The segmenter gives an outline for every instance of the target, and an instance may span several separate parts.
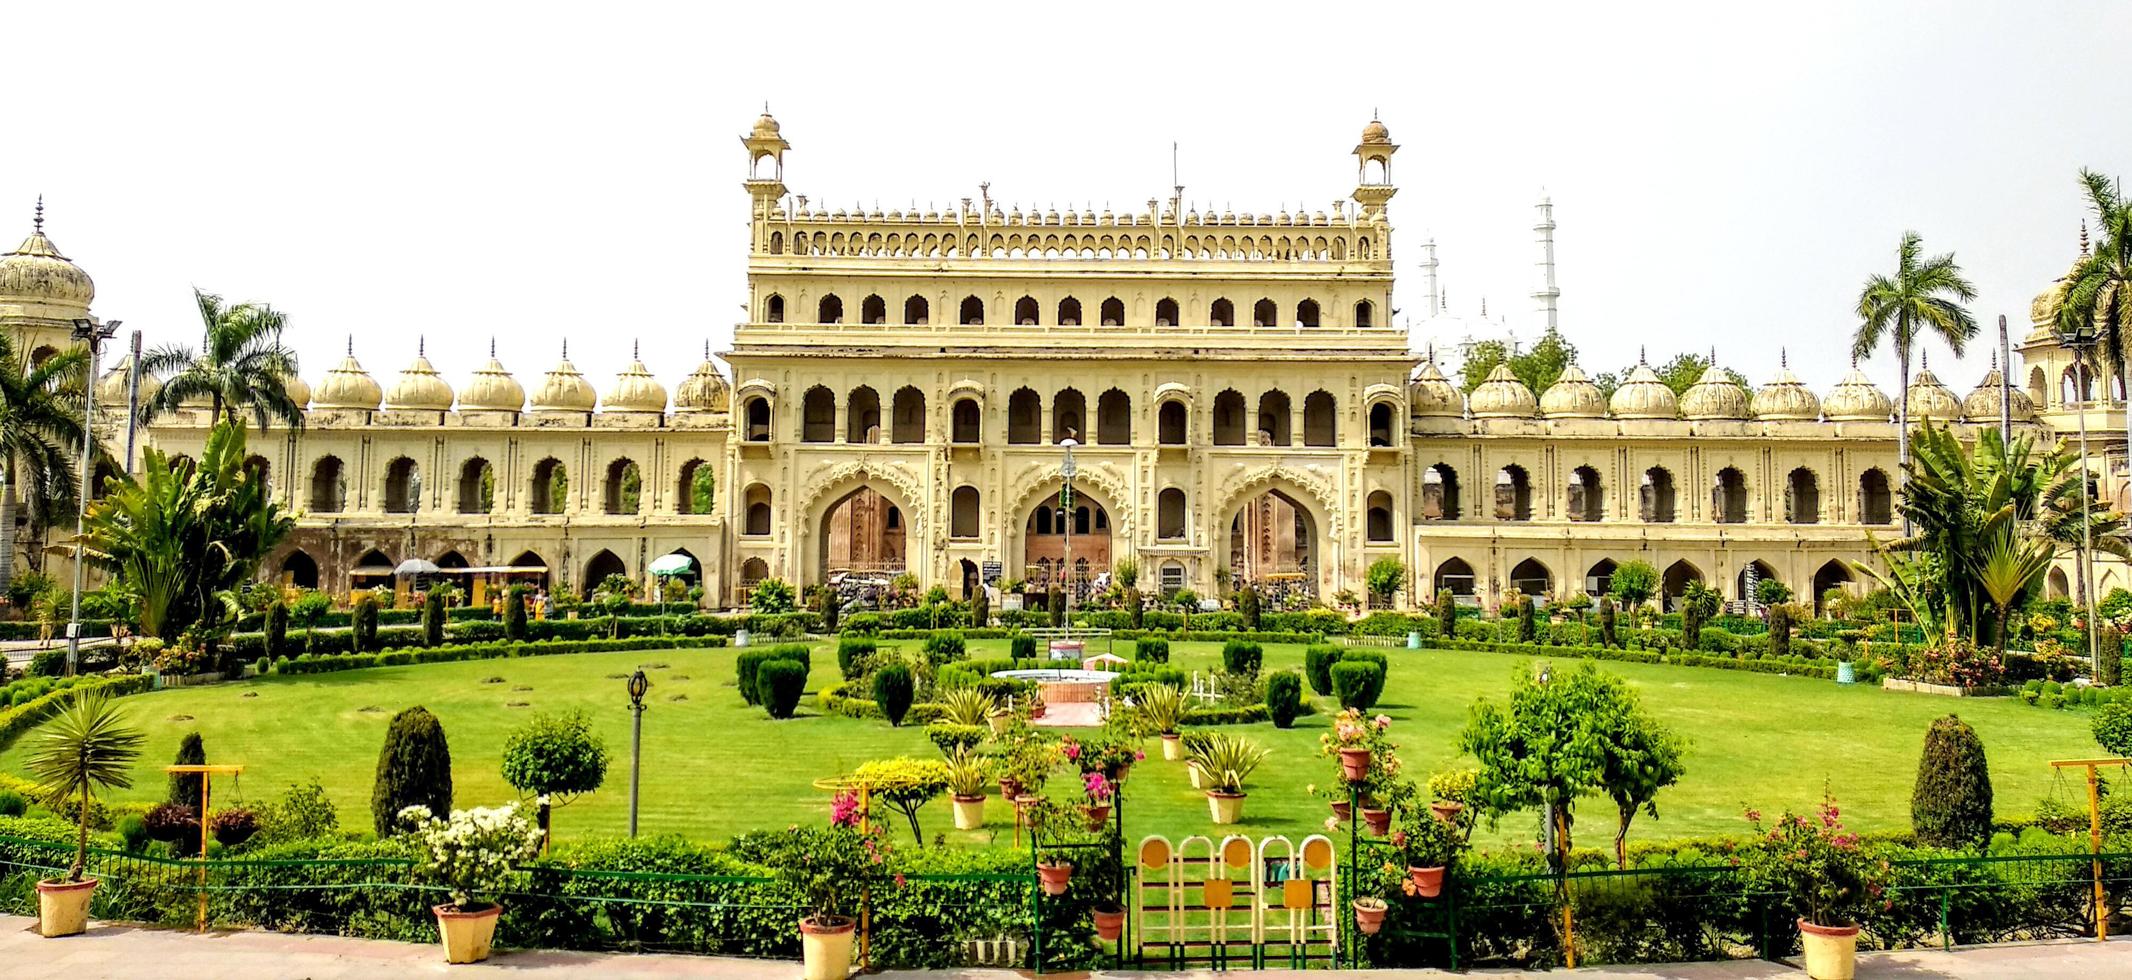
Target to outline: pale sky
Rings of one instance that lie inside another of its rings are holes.
[[[1418,321],[1413,347],[1459,340],[1422,331],[1421,242],[1435,237],[1452,312],[1474,318],[1480,303],[1530,337],[1534,204],[1543,186],[1556,204],[1561,323],[1591,373],[1708,346],[1759,384],[1787,345],[1794,371],[1824,390],[1842,373],[1860,281],[1891,266],[1901,232],[1916,228],[1931,251],[1952,250],[1979,287],[1978,320],[2008,315],[2018,344],[2031,299],[2075,257],[2081,166],[2132,177],[2132,126],[2106,56],[2132,49],[2132,6],[2122,2],[1625,4],[809,4],[805,2],[706,4],[15,4],[0,22],[9,110],[0,137],[0,248],[27,233],[35,195],[46,195],[48,234],[97,279],[97,314],[147,331],[148,344],[197,338],[189,286],[273,304],[289,313],[305,376],[315,382],[354,333],[357,356],[388,387],[425,335],[431,359],[457,387],[499,338],[504,363],[530,386],[569,338],[573,360],[603,392],[639,337],[646,361],[671,389],[711,345],[724,349],[744,303],[744,134],[767,99],[790,141],[787,184],[827,206],[948,206],[987,180],[1003,202],[1127,209],[1169,194],[1171,142],[1178,142],[1186,196],[1204,208],[1325,210],[1354,187],[1352,148],[1374,108],[1403,146],[1392,167],[1400,318]],[[1961,393],[1979,380],[1988,346],[1980,343],[1964,367],[1938,372]],[[1892,389],[1891,359],[1866,366]]]

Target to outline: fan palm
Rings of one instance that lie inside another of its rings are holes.
[[[92,790],[125,789],[131,787],[130,767],[140,754],[145,734],[125,723],[115,703],[101,690],[81,695],[42,726],[28,761],[28,770],[54,798],[80,797],[77,846],[67,881],[81,882],[85,871]]]
[[[1898,266],[1892,276],[1876,274],[1868,278],[1860,293],[1856,311],[1861,323],[1854,334],[1853,356],[1870,357],[1884,342],[1892,346],[1900,367],[1900,390],[1898,400],[1898,463],[1909,461],[1908,397],[1911,359],[1917,341],[1926,336],[1938,336],[1957,357],[1979,329],[1975,319],[1961,304],[1975,300],[1975,292],[1950,253],[1921,258],[1921,238],[1916,232],[1905,232],[1898,248]]]
[[[217,421],[236,422],[240,411],[248,409],[262,431],[278,419],[293,429],[303,427],[303,409],[287,394],[287,380],[296,376],[297,362],[295,352],[281,342],[287,317],[266,304],[226,304],[221,296],[195,290],[196,306],[204,326],[203,345],[199,351],[180,345],[166,345],[148,353],[142,360],[142,371],[169,378],[155,396],[140,407],[143,422],[188,402],[205,398],[211,403]]]
[[[1997,648],[2002,659],[2008,642],[2010,612],[2014,604],[2021,599],[2048,570],[2056,554],[2055,543],[2049,540],[2022,536],[2010,506],[1993,517],[1993,525],[1984,548],[1971,558],[1972,573],[1978,585],[1988,596],[1997,611]]]
[[[0,334],[0,591],[4,591],[13,576],[16,524],[14,511],[18,487],[38,523],[78,492],[74,469],[83,434],[81,395],[86,354],[79,348],[63,351],[34,364],[19,356],[12,335]]]
[[[2066,277],[2062,290],[2054,293],[2054,307],[2047,312],[2055,321],[2054,329],[2062,336],[2083,335],[2096,338],[2102,345],[2104,357],[2115,366],[2120,377],[2125,377],[2128,357],[2132,357],[2132,199],[2122,195],[2116,181],[2084,168],[2079,177],[2095,215],[2100,236],[2092,253],[2083,255]],[[2128,418],[2128,435],[2132,435],[2132,418]]]

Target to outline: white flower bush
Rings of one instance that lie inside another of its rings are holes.
[[[447,819],[438,819],[426,806],[409,806],[399,813],[400,820],[411,828],[410,836],[420,847],[414,871],[418,879],[441,886],[460,909],[489,904],[502,892],[515,864],[538,855],[542,835],[536,826],[519,815],[516,803],[497,807],[452,811]]]

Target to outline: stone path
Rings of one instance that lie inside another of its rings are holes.
[[[191,933],[96,922],[85,935],[51,940],[36,935],[34,918],[0,915],[0,964],[35,965],[34,975],[82,980],[149,976],[233,980],[373,978],[428,976],[598,977],[625,980],[672,978],[797,978],[798,963],[654,954],[618,955],[557,951],[502,951],[485,964],[449,967],[437,945],[260,932]],[[2132,939],[2120,938],[2105,944],[2083,941],[1992,946],[1952,952],[1918,950],[1860,955],[1858,980],[2066,980],[2132,976]],[[1805,974],[1790,966],[1761,960],[1528,973],[1477,971],[1469,976],[1496,978],[1604,977],[1614,980],[1800,980]],[[1339,980],[1343,978],[1446,975],[1433,971],[1265,971],[1204,972],[1096,972],[1088,980],[1136,978],[1140,980]],[[958,980],[1011,980],[1021,974],[996,969],[880,973],[883,978],[954,978]],[[0,968],[6,975],[23,975],[18,969]]]

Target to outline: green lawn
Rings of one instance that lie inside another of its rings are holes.
[[[185,731],[202,730],[210,761],[248,766],[237,791],[218,783],[216,800],[271,798],[289,783],[316,774],[342,809],[344,824],[368,827],[368,796],[382,735],[392,712],[419,703],[439,715],[451,740],[459,805],[499,803],[512,795],[497,771],[506,732],[538,711],[584,708],[607,739],[612,761],[606,789],[557,811],[560,836],[626,830],[629,732],[624,675],[645,663],[653,680],[645,721],[643,828],[714,841],[743,830],[822,819],[826,795],[809,784],[876,757],[935,754],[921,729],[818,715],[809,696],[799,718],[778,723],[742,703],[733,684],[733,650],[588,654],[374,669],[141,694],[123,701],[151,734],[135,787],[121,799],[158,799],[166,786],[161,771]],[[1956,709],[1979,731],[1989,754],[2001,814],[2024,814],[2053,786],[2046,760],[2095,755],[2085,713],[2031,708],[2011,699],[1959,701],[1794,678],[1694,668],[1608,663],[1641,691],[1648,707],[1691,740],[1686,780],[1660,796],[1661,821],[1638,820],[1641,839],[1739,830],[1743,804],[1769,810],[1810,805],[1828,785],[1855,829],[1903,827],[1923,733],[1930,719]],[[1503,693],[1527,658],[1485,653],[1397,650],[1383,705],[1412,772],[1426,773],[1453,762],[1452,740],[1473,698]],[[1240,728],[1274,750],[1245,807],[1248,832],[1302,834],[1319,827],[1328,810],[1302,791],[1335,768],[1316,754],[1324,718],[1312,717],[1285,732],[1264,724]],[[1180,763],[1165,763],[1154,758],[1133,770],[1126,802],[1131,833],[1181,835],[1211,830],[1204,797],[1189,788]],[[955,833],[944,800],[922,812],[927,832],[974,844],[1009,837],[996,797],[987,832]],[[1610,833],[1610,804],[1594,799],[1582,807],[1579,840],[1598,846]],[[1177,667],[1205,670],[1218,665],[1217,644],[1173,643]],[[1267,670],[1301,666],[1302,647],[1276,644],[1266,649]],[[816,653],[810,691],[837,679],[832,648]],[[27,738],[0,756],[0,769],[21,773]],[[1004,656],[1005,641],[972,641],[973,656]],[[1529,831],[1516,817],[1500,831],[1506,839]]]

